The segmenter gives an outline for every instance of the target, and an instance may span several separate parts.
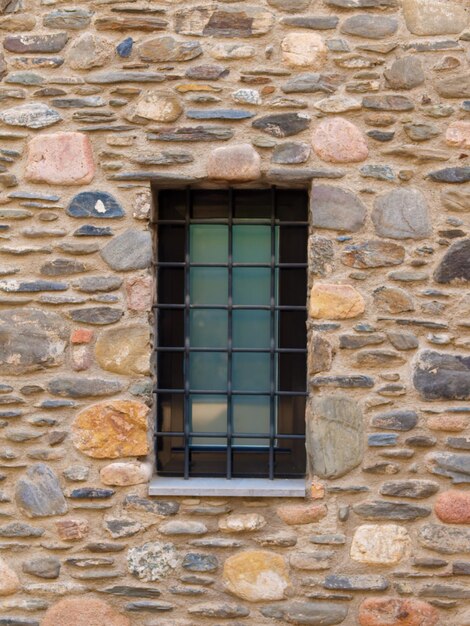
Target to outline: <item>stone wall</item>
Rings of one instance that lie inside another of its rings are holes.
[[[469,626],[470,525],[469,462],[470,388],[470,239],[468,235],[470,204],[470,6],[467,0],[310,0],[196,1],[94,0],[75,4],[53,0],[0,0],[0,188],[0,626],[165,626],[293,624],[361,626]],[[307,499],[149,498],[148,481],[152,474],[151,431],[150,306],[153,298],[150,182],[163,186],[231,184],[302,186],[311,189],[308,448],[310,461]]]

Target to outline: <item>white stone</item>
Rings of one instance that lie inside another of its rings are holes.
[[[239,514],[229,515],[223,518],[219,522],[219,530],[227,532],[239,532],[254,531],[263,528],[266,524],[265,518],[262,515],[255,513],[249,514]]]
[[[288,65],[292,67],[308,68],[313,69],[320,69],[326,61],[327,55],[327,49],[322,37],[315,33],[296,33],[289,33],[281,42],[282,59]]]
[[[409,556],[411,543],[409,535],[405,527],[393,524],[378,525],[370,524],[360,526],[356,529],[351,546],[350,555],[352,560],[362,563],[376,565],[392,565],[398,563],[405,557]]]

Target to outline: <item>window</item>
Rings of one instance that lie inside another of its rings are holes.
[[[167,190],[157,192],[157,289],[155,346],[156,358],[156,445],[157,471],[160,476],[207,477],[293,478],[305,476],[306,330],[307,254],[307,194],[303,190]]]

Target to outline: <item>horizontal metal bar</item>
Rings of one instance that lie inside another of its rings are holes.
[[[232,348],[229,350],[226,348],[209,348],[197,347],[193,348],[177,347],[155,347],[154,352],[182,352],[186,351],[198,353],[210,353],[214,352],[221,353],[242,353],[269,354],[273,353],[276,354],[291,353],[295,354],[297,353],[306,354],[308,349],[294,348],[254,349],[242,348]]]
[[[209,263],[193,263],[191,262],[187,264],[184,262],[160,262],[152,264],[154,267],[165,268],[183,268],[187,267],[194,268],[239,268],[264,268],[269,269],[272,267],[279,269],[308,269],[308,263],[279,263],[272,265],[268,263]]]
[[[232,395],[243,396],[264,396],[268,397],[272,395],[277,396],[289,396],[306,397],[310,394],[308,392],[276,391],[273,393],[264,390],[262,391],[231,391]],[[189,393],[192,395],[206,395],[227,396],[227,390],[213,391],[215,390],[191,390],[190,388]],[[176,388],[176,389],[155,388],[152,393],[167,394],[185,394],[185,389]]]
[[[203,432],[197,431],[187,433],[194,438],[206,438],[204,437],[213,438],[227,438],[227,432]],[[268,439],[272,436],[268,433],[232,433],[232,437],[244,438],[249,439],[253,438],[262,439]],[[164,437],[184,437],[185,433],[178,431],[158,431],[154,433],[155,437],[159,436]],[[276,434],[274,439],[283,439],[287,440],[294,439],[305,440],[305,434]]]
[[[230,220],[226,219],[216,218],[212,219],[208,218],[191,218],[189,223],[200,225],[229,225]],[[270,218],[264,219],[233,218],[232,223],[234,225],[259,225],[270,226],[271,222]],[[283,227],[306,226],[310,225],[308,221],[284,221],[277,218],[274,225]],[[171,219],[167,220],[163,219],[158,219],[149,223],[152,225],[178,225],[183,226],[187,223],[185,219],[179,220]]]
[[[160,304],[156,303],[151,307],[155,309],[183,309],[188,308],[194,310],[206,309],[217,310],[228,310],[229,308],[233,310],[261,310],[300,311],[306,311],[308,307],[302,306],[276,305],[272,307],[268,305],[232,305],[230,308],[229,305],[190,305],[187,308],[185,304]]]

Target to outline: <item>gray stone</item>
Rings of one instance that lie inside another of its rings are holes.
[[[398,437],[396,434],[384,433],[377,433],[368,435],[368,447],[384,447],[395,446],[398,441]]]
[[[312,412],[307,429],[307,449],[314,474],[322,478],[335,478],[343,476],[361,463],[364,451],[363,432],[363,419],[359,404],[346,396],[337,394],[316,399],[313,403]]]
[[[409,111],[413,110],[415,106],[412,100],[404,96],[396,95],[386,95],[380,96],[365,96],[362,101],[362,106],[365,108],[380,111]]]
[[[106,325],[115,323],[119,321],[124,313],[121,309],[119,309],[107,306],[98,306],[96,307],[91,307],[76,309],[69,311],[69,316],[73,321],[83,323],[95,325]]]
[[[434,273],[434,280],[439,283],[446,284],[454,282],[466,282],[470,281],[470,239],[464,239],[453,244],[446,252],[443,258]]]
[[[280,114],[268,115],[257,119],[252,124],[253,128],[261,130],[272,136],[280,138],[297,134],[308,128],[310,121],[310,116],[305,113],[282,113]]]
[[[467,73],[464,74],[454,75],[436,82],[436,90],[441,97],[448,98],[470,98],[470,78]]]
[[[163,73],[138,71],[137,72],[121,70],[123,71],[112,71],[108,72],[104,71],[92,73],[87,75],[87,82],[91,84],[107,84],[124,83],[128,82],[132,83],[136,82],[141,83],[150,83],[161,82],[165,80],[165,76]]]
[[[425,77],[421,61],[416,57],[410,56],[395,60],[390,69],[385,71],[384,75],[388,84],[391,89],[412,89],[424,83]]]
[[[339,85],[339,82],[337,76],[333,74],[322,74],[310,72],[306,73],[301,73],[288,80],[281,88],[284,93],[312,93],[321,92],[329,94],[333,93]]]
[[[20,35],[11,35],[4,38],[3,45],[6,50],[16,53],[56,53],[61,51],[66,45],[68,38],[67,33],[54,33],[56,34],[33,35],[22,34]]]
[[[311,150],[310,146],[308,144],[300,142],[287,142],[282,144],[278,144],[273,151],[272,162],[278,164],[297,164],[306,162],[308,160]]]
[[[431,172],[427,175],[430,179],[436,182],[442,182],[456,184],[460,184],[465,183],[470,181],[470,167],[451,167]]]
[[[260,610],[263,616],[273,619],[277,619],[290,624],[309,626],[333,626],[341,623],[346,619],[348,612],[348,606],[344,604],[324,601],[310,601],[308,602],[296,601],[281,604],[264,606]]]
[[[470,455],[466,454],[459,454],[448,452],[435,452],[427,455],[425,459],[427,470],[434,474],[450,478],[454,484],[459,484],[470,483]]]
[[[387,334],[388,339],[397,350],[407,350],[416,349],[419,345],[419,341],[417,337],[414,333],[408,332],[389,331]]]
[[[381,39],[392,35],[397,31],[398,25],[398,21],[394,18],[385,16],[365,14],[359,14],[348,18],[342,22],[340,33],[371,39]]]
[[[91,276],[82,278],[76,283],[74,283],[74,288],[82,292],[88,293],[113,291],[119,288],[122,284],[122,278],[115,275],[109,275],[107,276]]]
[[[111,536],[114,539],[133,536],[143,529],[142,525],[138,521],[126,518],[105,518],[103,524],[104,528]]]
[[[368,376],[360,375],[338,375],[334,376],[316,376],[311,379],[312,386],[317,387],[327,387],[350,388],[372,388],[374,385],[374,379]]]
[[[441,353],[427,350],[420,353],[415,369],[413,379],[414,385],[422,397],[427,400],[443,399],[450,400],[465,400],[470,399],[470,358],[455,354]]]
[[[122,234],[115,237],[102,249],[101,254],[103,259],[113,270],[120,271],[129,271],[137,269],[145,269],[150,265],[152,258],[152,243],[150,231],[140,231],[129,229]]]
[[[361,503],[353,506],[354,512],[359,516],[368,520],[401,520],[399,521],[413,520],[428,516],[431,512],[431,508],[428,507],[415,505],[404,502],[398,502],[383,500],[375,500]]]
[[[433,481],[418,479],[412,479],[408,480],[403,480],[391,481],[383,483],[379,491],[380,495],[417,499],[421,499],[429,497],[433,495],[439,491],[439,484]]]
[[[83,263],[78,261],[65,258],[57,258],[52,261],[49,261],[43,264],[40,268],[40,274],[48,276],[61,276],[80,273],[87,271],[88,267]]]
[[[79,218],[119,218],[124,216],[124,212],[122,207],[112,195],[106,192],[100,191],[89,191],[82,192],[75,196],[70,203],[66,211],[67,215]]]
[[[32,559],[23,563],[22,568],[23,572],[45,579],[55,579],[59,577],[61,566],[60,560],[56,557],[51,556],[49,557],[41,557]]]
[[[334,590],[374,591],[385,591],[389,586],[389,582],[384,576],[371,574],[355,575],[337,575],[333,574],[326,577],[323,584],[325,589]]]
[[[113,595],[131,597],[144,597],[148,598],[159,597],[161,594],[161,592],[153,587],[130,586],[124,585],[114,585],[116,586],[100,589],[98,593],[103,593]]]
[[[90,24],[93,13],[89,10],[78,8],[72,8],[68,9],[59,9],[45,15],[43,19],[43,25],[52,29],[77,30],[84,29]]]
[[[188,609],[188,613],[199,617],[227,619],[241,617],[246,617],[250,614],[250,610],[243,606],[231,603],[223,602],[208,602],[203,604],[194,604]]]
[[[59,113],[44,103],[36,102],[21,105],[3,110],[0,114],[0,120],[7,125],[21,126],[33,129],[38,129],[50,126],[62,120]]]
[[[240,109],[187,109],[185,113],[187,118],[191,119],[212,120],[241,120],[254,117],[255,113],[251,111]]]
[[[108,396],[118,393],[122,388],[122,384],[116,380],[108,380],[97,378],[80,378],[76,376],[72,378],[65,377],[52,379],[48,384],[48,391],[54,395],[63,397],[80,398],[89,396],[93,397]]]
[[[365,269],[398,265],[403,262],[405,254],[405,250],[403,246],[391,242],[387,242],[379,240],[368,240],[359,244],[347,246],[341,256],[342,263],[348,266],[360,269]]]
[[[421,597],[440,597],[456,599],[470,599],[470,589],[468,586],[444,584],[440,583],[428,583],[420,588],[418,595]]]
[[[268,4],[280,10],[288,12],[296,12],[301,11],[305,9],[309,6],[311,0],[268,0]]]
[[[417,535],[419,543],[424,547],[430,550],[444,554],[449,554],[470,553],[470,528],[451,527],[438,524],[426,524],[420,528]]]
[[[372,215],[372,219],[376,231],[379,236],[395,239],[420,239],[428,237],[432,231],[428,213],[428,204],[422,192],[413,188],[400,188],[392,191],[376,199]]]
[[[372,178],[377,180],[381,180],[390,181],[395,180],[396,176],[393,170],[390,166],[384,165],[380,165],[368,164],[363,166],[359,168],[360,173],[363,178]]]
[[[231,129],[220,126],[200,126],[194,127],[182,127],[148,133],[147,138],[150,141],[186,141],[192,142],[205,141],[225,141],[232,138],[234,133]]]
[[[173,543],[164,543],[155,541],[146,543],[141,546],[137,546],[129,549],[127,556],[127,560],[129,572],[141,580],[149,582],[161,580],[165,578],[179,565],[180,559]]]
[[[331,229],[349,232],[356,232],[363,226],[366,216],[366,208],[356,195],[341,188],[327,185],[313,185],[311,192],[311,201],[312,223],[313,227]]]
[[[0,343],[0,374],[19,375],[61,365],[64,359],[64,351],[67,345],[69,334],[69,329],[60,315],[32,308],[28,310],[6,309],[0,312],[0,335],[3,339]]]
[[[339,21],[338,16],[325,16],[303,16],[285,17],[280,19],[280,23],[287,26],[317,30],[324,30],[335,29]]]
[[[325,4],[332,7],[342,9],[377,8],[377,9],[384,8],[394,8],[398,6],[398,0],[325,0]]]
[[[383,334],[379,333],[369,333],[371,334],[355,335],[357,334],[340,335],[339,340],[339,347],[342,349],[359,349],[369,345],[375,345],[383,343],[387,337]]]
[[[218,561],[217,556],[200,553],[187,553],[184,557],[182,564],[182,567],[187,570],[194,572],[206,572],[213,571],[217,570],[219,565]]]
[[[0,537],[13,538],[17,537],[26,538],[40,537],[44,535],[45,531],[43,528],[38,528],[22,522],[12,522],[7,524],[0,526]]]
[[[57,477],[55,473],[46,465],[41,462],[30,467],[24,475],[20,477],[16,484],[15,497],[17,505],[24,515],[31,518],[42,517],[48,517],[58,515],[63,515],[67,512],[68,508]]]
[[[412,33],[418,35],[442,35],[447,34],[460,33],[468,23],[469,16],[467,4],[458,0],[403,0],[403,10],[407,28]]]
[[[414,428],[418,422],[418,416],[416,412],[412,410],[402,410],[399,409],[378,414],[373,417],[370,424],[374,427],[397,431],[405,432]]]
[[[130,494],[125,497],[123,504],[126,510],[134,511],[153,514],[160,518],[175,515],[179,509],[179,504],[175,502],[171,502],[160,500],[142,498],[135,494]]]
[[[403,128],[408,137],[413,141],[420,142],[429,140],[439,135],[440,131],[438,127],[433,124],[412,122],[404,124]]]

